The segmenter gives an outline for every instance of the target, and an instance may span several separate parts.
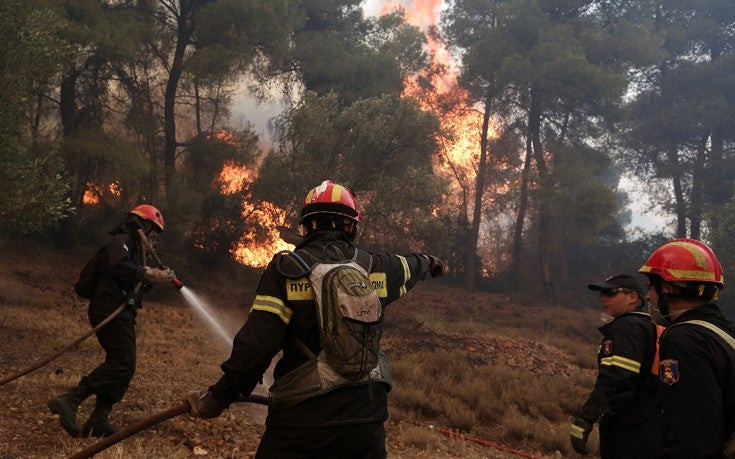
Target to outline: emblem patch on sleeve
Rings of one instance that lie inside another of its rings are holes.
[[[667,359],[660,362],[659,367],[659,373],[661,381],[665,384],[670,386],[678,382],[680,378],[680,374],[678,366],[678,360]]]
[[[604,342],[603,340],[601,347],[601,351],[603,355],[608,356],[613,354],[613,341],[611,340],[605,340]]]

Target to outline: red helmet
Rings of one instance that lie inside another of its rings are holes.
[[[712,283],[717,290],[725,288],[722,268],[715,254],[707,245],[700,241],[692,239],[675,239],[664,244],[655,250],[640,269],[638,273],[658,275],[666,282],[677,282]]]
[[[130,214],[136,215],[141,218],[152,222],[162,232],[164,229],[164,220],[162,215],[159,210],[155,207],[151,205],[143,204],[144,205],[139,205],[132,209],[129,213]]]
[[[319,214],[331,214],[344,216],[350,218],[356,222],[360,220],[360,215],[357,202],[352,192],[344,186],[335,183],[330,180],[325,180],[318,186],[312,189],[307,195],[302,206],[300,223],[303,223],[308,217]]]

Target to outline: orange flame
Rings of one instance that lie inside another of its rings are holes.
[[[233,146],[240,146],[233,134],[223,129],[218,132],[214,135],[215,138],[223,142]],[[207,137],[211,139],[211,135]]]
[[[253,179],[251,171],[246,166],[237,164],[233,160],[225,164],[220,172],[217,180],[220,185],[220,192],[225,195],[230,195],[242,191],[246,182],[251,183]]]
[[[286,211],[269,202],[264,202],[259,208],[249,202],[243,201],[243,217],[255,219],[267,230],[266,234],[257,234],[253,231],[244,234],[232,251],[233,257],[240,263],[255,267],[264,267],[269,263],[275,253],[285,250],[293,250],[295,246],[286,242],[280,238],[278,227],[283,226],[286,216]]]
[[[478,110],[469,93],[458,85],[459,70],[449,51],[433,29],[438,25],[441,13],[442,0],[385,0],[378,14],[386,14],[398,8],[403,11],[407,22],[421,29],[427,35],[425,49],[429,53],[432,63],[430,73],[423,75],[423,79],[409,76],[404,83],[403,95],[417,99],[424,110],[432,111],[439,117],[442,133],[436,138],[440,148],[436,155],[435,172],[450,179],[450,194],[439,212],[460,208],[468,218],[472,214],[474,188],[481,150],[483,115],[482,110]],[[488,276],[499,268],[492,263],[496,254],[490,252],[491,241],[481,239],[478,249],[484,261],[483,276]],[[510,190],[511,184],[502,182],[484,195],[484,202],[491,203]],[[491,117],[488,136],[491,140],[499,136],[499,125]],[[507,170],[512,165],[501,163],[490,155],[494,170]],[[482,216],[483,224],[489,224],[488,217]]]
[[[426,33],[426,50],[429,52],[433,65],[442,70],[430,76],[432,89],[428,91],[418,83],[417,78],[409,78],[405,81],[403,94],[418,100],[424,109],[435,112],[440,118],[442,130],[450,135],[439,139],[441,154],[438,170],[446,175],[453,175],[455,179],[463,181],[475,180],[477,162],[480,152],[480,140],[483,115],[473,107],[467,92],[459,86],[457,81],[458,71],[449,51],[434,33],[429,33],[431,28],[437,26],[441,12],[441,0],[387,0],[380,9],[380,14],[386,14],[397,9],[403,10],[407,22],[419,28]],[[496,130],[492,129],[490,137],[497,136]],[[460,187],[455,183],[455,189]]]
[[[121,196],[122,190],[119,182],[115,181],[106,186],[102,185],[98,185],[92,182],[87,182],[82,199],[83,204],[93,206],[99,205],[106,195],[111,198],[118,198]]]
[[[293,250],[295,246],[286,242],[280,237],[279,228],[285,224],[286,212],[277,206],[267,201],[257,204],[249,201],[250,193],[246,193],[243,202],[243,218],[253,221],[257,221],[257,226],[262,228],[263,232],[252,230],[242,235],[230,252],[237,262],[254,267],[264,267],[269,263],[275,253],[284,250]],[[241,192],[246,189],[257,177],[257,173],[252,169],[232,161],[224,164],[216,179],[221,194],[229,195]],[[234,146],[239,145],[233,134],[223,130],[213,136],[219,140]]]

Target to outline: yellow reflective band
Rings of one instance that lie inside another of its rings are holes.
[[[374,272],[369,275],[371,283],[379,298],[384,298],[388,297],[386,272]]]
[[[715,274],[714,272],[698,271],[690,270],[668,269],[668,272],[677,278],[685,278],[699,280],[703,280],[716,281]]]
[[[332,192],[331,198],[332,202],[340,202],[341,200],[342,191],[344,190],[344,187],[340,185],[334,185]]]
[[[601,359],[600,365],[611,366],[616,366],[632,372],[638,374],[640,373],[640,369],[641,365],[639,362],[621,356],[613,355],[613,356]]]
[[[254,301],[251,311],[256,310],[273,313],[279,316],[285,324],[289,324],[293,312],[290,308],[286,307],[283,301],[275,297],[270,296],[258,295]]]
[[[313,198],[314,192],[313,188],[307,195],[306,199],[305,200],[306,203],[311,203]]]
[[[408,263],[405,257],[398,255],[396,256],[400,261],[403,267],[404,273],[404,281],[400,288],[399,293],[399,298],[405,295],[407,291],[407,286],[406,286],[409,281],[411,277],[410,269],[409,268]]]
[[[694,257],[697,267],[704,269],[708,268],[707,262],[704,255],[698,248],[694,246],[690,243],[684,242],[670,242],[669,245],[680,247],[686,250]]]
[[[571,435],[577,438],[582,439],[584,438],[584,428],[581,427],[576,425],[572,424],[571,429]]]
[[[645,265],[639,269],[639,272],[643,273],[645,272],[649,272],[653,269],[649,266]]]
[[[726,332],[715,325],[709,322],[701,320],[690,320],[688,321],[682,322],[675,325],[688,324],[692,324],[700,326],[708,329],[716,334],[730,346],[735,351],[735,339]]]

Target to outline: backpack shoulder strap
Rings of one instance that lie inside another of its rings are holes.
[[[355,254],[352,260],[362,267],[366,271],[369,276],[372,270],[373,260],[373,256],[368,252],[355,248]]]
[[[289,279],[300,279],[309,275],[316,264],[309,264],[299,253],[292,251],[283,251],[276,254],[274,261],[274,266],[278,274]]]
[[[713,332],[717,335],[730,346],[733,351],[735,351],[735,339],[729,334],[720,328],[710,322],[702,320],[688,320],[675,325],[690,324],[699,326],[707,329]]]
[[[294,341],[300,349],[311,361],[316,362],[317,358],[314,354],[306,345],[303,341],[294,334],[293,337]]]

